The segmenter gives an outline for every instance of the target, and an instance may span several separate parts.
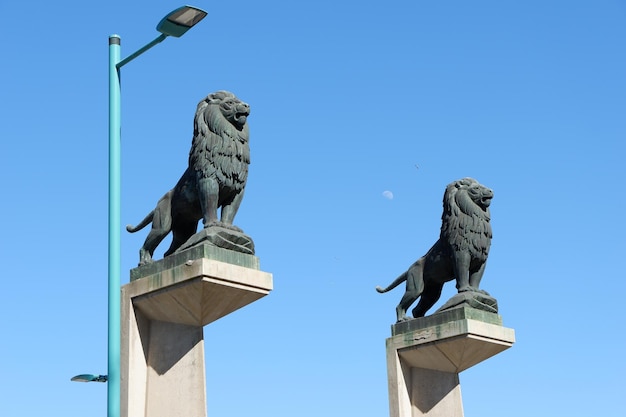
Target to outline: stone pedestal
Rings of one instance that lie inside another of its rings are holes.
[[[208,245],[201,245],[131,271],[131,282],[122,287],[121,336],[121,417],[177,417],[203,417],[207,416],[206,403],[206,389],[203,326],[208,324],[268,294],[272,288],[272,275],[258,270],[258,257],[237,253]]]
[[[386,341],[390,413],[390,417],[463,417],[463,410],[459,377],[459,373],[511,347],[515,340],[514,330],[502,326],[501,316],[464,306],[425,317],[404,322],[392,326],[392,337]]]

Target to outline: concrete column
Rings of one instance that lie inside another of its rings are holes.
[[[447,417],[463,417],[463,410],[460,385],[458,373],[443,372],[435,370],[413,367],[411,370],[411,392],[410,397],[412,408],[412,416]]]
[[[415,319],[392,326],[392,337],[387,340],[387,359],[390,412],[390,417],[463,417],[463,410],[459,377],[460,372],[493,356],[512,346],[515,340],[513,329],[504,328],[499,315],[463,306],[458,308],[442,312],[423,318]]]
[[[131,282],[122,287],[121,384],[121,417],[206,417],[206,387],[203,327],[208,324],[268,294],[272,288],[272,275],[258,270],[258,259],[251,255],[233,254],[226,250],[207,245],[203,245],[170,256],[163,260],[131,271]],[[223,262],[212,258],[225,259],[230,262]]]

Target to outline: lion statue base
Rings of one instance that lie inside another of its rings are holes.
[[[451,298],[438,309],[435,314],[442,312],[451,310],[465,306],[479,310],[497,314],[498,312],[498,304],[496,299],[484,292],[479,292],[470,291],[457,294]]]
[[[396,309],[397,322],[409,320],[406,314],[407,309],[419,298],[418,304],[412,311],[414,318],[421,317],[439,300],[445,282],[456,280],[456,287],[459,293],[480,293],[489,296],[478,288],[484,272],[492,237],[489,206],[494,192],[471,178],[465,178],[452,182],[447,186],[444,194],[441,232],[438,240],[424,256],[420,258],[386,288],[376,287],[377,291],[381,293],[388,292],[406,281],[406,290]]]
[[[225,249],[231,250],[245,254],[254,255],[255,253],[254,243],[250,237],[239,231],[219,226],[214,226],[204,229],[194,235],[177,249],[174,253],[178,253],[186,249],[206,243]]]

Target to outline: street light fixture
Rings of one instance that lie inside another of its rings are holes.
[[[71,381],[78,382],[103,382],[101,383],[107,382],[108,378],[107,375],[102,375],[84,374],[80,374],[82,375],[78,375],[71,378]]]
[[[109,35],[109,178],[108,277],[108,348],[107,403],[108,417],[120,417],[120,358],[121,328],[120,306],[121,234],[121,99],[120,69],[126,64],[157,44],[163,41],[168,36],[180,37],[206,16],[206,12],[198,8],[190,6],[185,6],[174,10],[164,17],[157,26],[157,30],[162,33],[158,37],[123,60],[120,59],[121,38],[117,35]]]
[[[157,31],[169,36],[180,37],[188,30],[204,18],[207,14],[205,11],[191,6],[184,6],[173,11],[161,20],[157,26]]]
[[[118,70],[124,65],[162,41],[169,36],[180,37],[205,17],[208,13],[198,8],[190,6],[183,6],[171,12],[162,19],[158,24],[156,30],[162,33],[157,38],[116,64]],[[116,37],[119,46],[119,36],[113,35],[109,38],[111,46],[111,38]]]

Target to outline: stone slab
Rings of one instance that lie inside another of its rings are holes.
[[[452,321],[442,320],[442,317],[435,318],[417,319],[409,321],[405,332],[396,334],[387,340],[388,349],[396,350],[402,359],[407,362],[410,366],[447,372],[461,372],[511,347],[515,341],[514,330],[499,325],[470,318],[474,315],[471,308],[463,308],[456,311],[447,311],[448,317],[455,316],[462,317]],[[478,311],[478,315],[487,314],[493,314]]]
[[[158,273],[184,264],[191,260],[205,258],[232,264],[247,268],[259,270],[260,268],[259,258],[253,255],[233,251],[208,244],[202,244],[168,256],[160,260],[131,269],[130,274],[130,282],[134,281],[138,279],[153,275]]]
[[[228,263],[203,258],[194,260],[188,260],[184,263],[131,282],[124,287],[136,308],[140,309],[148,319],[189,325],[204,326],[267,295],[273,288],[272,274]]]
[[[418,318],[396,323],[391,326],[391,330],[392,336],[410,331],[422,329],[440,325],[446,323],[466,319],[475,320],[496,325],[502,325],[502,319],[500,315],[476,309],[466,306],[460,306],[456,308],[444,311],[438,312],[429,316]]]

